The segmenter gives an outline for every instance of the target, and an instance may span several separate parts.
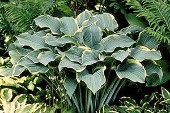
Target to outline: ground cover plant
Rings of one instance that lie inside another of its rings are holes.
[[[160,60],[161,56],[160,51],[157,50],[159,44],[157,40],[146,32],[141,28],[137,26],[130,26],[121,30],[117,30],[118,25],[113,15],[106,13],[94,15],[89,11],[87,10],[79,14],[76,18],[66,17],[59,18],[46,15],[40,16],[34,19],[36,25],[40,27],[40,31],[30,31],[16,36],[17,40],[8,47],[12,67],[4,68],[0,68],[0,76],[21,76],[23,72],[28,71],[33,75],[38,75],[44,79],[48,83],[52,90],[52,96],[60,99],[62,93],[64,98],[61,102],[62,105],[67,106],[67,109],[74,108],[72,111],[82,113],[89,113],[100,112],[104,106],[114,101],[119,90],[129,81],[134,82],[145,83],[146,79],[150,77],[150,75],[155,74],[161,80],[163,75],[161,67],[153,60]],[[58,79],[63,80],[60,84],[59,88],[63,88],[63,90],[58,90]]]

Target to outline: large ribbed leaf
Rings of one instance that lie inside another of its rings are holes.
[[[127,27],[120,30],[119,33],[120,34],[126,34],[124,35],[129,34],[134,34],[138,32],[140,32],[144,29],[136,25],[131,25]]]
[[[61,32],[62,32],[66,35],[74,35],[77,30],[78,30],[78,26],[77,22],[74,18],[70,17],[64,17],[60,20],[62,20],[61,29],[60,27]]]
[[[84,72],[78,73],[78,78],[79,80],[84,82],[87,86],[93,93],[94,94],[99,90],[103,87],[102,86],[106,81],[106,79],[104,73],[105,68],[101,68],[101,69],[92,74],[89,74],[86,69]]]
[[[144,46],[150,49],[157,49],[159,43],[158,42],[156,38],[152,36],[151,36],[146,32],[142,32],[139,34],[139,38],[137,42],[138,45]]]
[[[66,55],[68,59],[69,57],[69,60],[74,61],[80,63],[82,63],[82,57],[83,51],[86,49],[79,47],[73,46],[73,47],[69,49],[69,50],[65,52],[65,57]]]
[[[57,18],[52,17],[48,15],[49,16],[46,16],[42,15],[44,16],[40,16],[34,19],[34,20],[36,24],[37,25],[42,28],[45,27],[50,28],[51,32],[54,34],[60,34],[60,27],[61,23],[60,25],[60,20]]]
[[[73,94],[76,89],[78,83],[74,77],[67,76],[64,83],[64,86],[66,90],[66,92],[71,98]]]
[[[58,54],[56,54],[52,51],[43,51],[45,52],[41,52],[38,56],[38,60],[41,61],[39,62],[46,66],[49,62],[54,61],[57,55]]]
[[[121,62],[126,58],[128,57],[129,53],[128,51],[120,50],[116,52],[111,55],[117,60],[121,61]]]
[[[23,37],[23,35],[16,36],[16,37],[21,45],[25,46],[29,46],[36,50],[37,49],[41,49],[48,48],[47,44],[45,44],[45,38],[43,37],[37,36],[39,35],[33,34],[34,35],[29,34],[25,35],[25,33]]]
[[[117,67],[116,72],[119,78],[125,78],[129,79],[134,82],[145,83],[146,73],[145,69],[144,68],[141,64],[141,63],[135,60],[131,60],[133,59],[129,60],[128,60],[126,64],[121,64]]]
[[[80,72],[84,70],[85,68],[85,67],[78,63],[70,61],[68,58],[65,57],[61,59],[61,63],[60,61],[58,68],[60,72],[63,68],[70,68],[76,71],[76,72]]]
[[[84,21],[89,19],[92,15],[92,13],[90,11],[86,10],[84,11],[77,16],[77,18],[76,18],[79,26],[82,26]]]
[[[95,16],[97,20],[96,25],[98,25],[100,28],[110,30],[108,31],[113,31],[118,28],[118,26],[117,22],[114,17],[114,16],[108,13],[102,13],[104,14],[100,14]]]
[[[91,48],[99,43],[100,43],[100,42],[102,38],[102,34],[103,36],[101,29],[97,26],[93,24],[94,25],[91,25],[87,27],[83,30],[84,34],[83,36],[84,42],[85,45]]]
[[[145,68],[147,75],[148,76],[150,76],[152,74],[158,74],[160,79],[161,80],[163,76],[163,73],[161,67],[157,64],[155,63],[157,62],[151,61],[146,61],[142,63]]]
[[[82,57],[82,64],[85,65],[91,65],[99,61],[99,53],[95,51],[87,50],[83,52]]]
[[[21,66],[17,65],[19,66],[16,66],[12,68],[0,68],[0,75],[3,76],[19,76],[25,69],[25,67]]]
[[[102,45],[103,45],[106,52],[112,52],[116,49],[115,48],[119,47],[124,48],[125,47],[129,47],[135,43],[136,42],[129,37],[124,35],[120,35],[112,34],[114,35],[110,35],[103,39],[102,40]]]
[[[135,48],[131,49],[131,51],[130,55],[134,58],[140,61],[147,60],[145,59],[150,60],[157,60],[161,59],[161,55],[160,51],[152,50],[149,49],[144,46],[138,46]]]
[[[70,36],[63,36],[60,38],[61,37],[47,36],[46,35],[45,42],[46,43],[49,45],[54,46],[63,46],[68,43],[75,44],[77,44],[76,40],[72,37]]]

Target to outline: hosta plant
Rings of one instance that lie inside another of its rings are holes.
[[[149,113],[154,113],[152,112],[157,113],[155,112],[160,113],[169,113],[170,111],[170,95],[169,91],[162,87],[161,89],[161,93],[155,92],[150,95],[145,95],[145,97],[141,100],[139,104],[136,101],[129,97],[123,97],[120,99],[121,105],[119,106],[113,106],[111,111],[110,109],[110,112],[114,112],[119,113],[117,112],[124,113],[142,113],[140,112]]]
[[[14,98],[12,89],[11,89],[6,88],[2,89],[0,93],[1,93],[0,98],[0,112],[7,113],[43,113],[41,112],[46,113],[54,113],[56,109],[55,107],[51,108],[42,103],[38,103],[30,104],[27,103],[27,95],[18,95],[15,97]]]
[[[118,25],[113,15],[107,13],[95,15],[86,10],[79,14],[76,18],[68,17],[59,18],[46,15],[40,16],[34,19],[36,25],[42,29],[38,32],[32,31],[24,33],[15,37],[17,38],[16,42],[10,45],[9,50],[9,54],[11,57],[11,61],[13,65],[11,68],[0,68],[0,75],[5,76],[13,75],[14,76],[19,76],[23,71],[27,70],[33,74],[39,74],[47,77],[56,77],[56,76],[64,78],[64,87],[66,91],[65,100],[68,104],[68,106],[75,106],[79,113],[93,113],[101,110],[102,107],[110,102],[113,102],[118,92],[128,79],[134,82],[145,83],[145,78],[155,73],[161,79],[163,74],[161,68],[154,60],[158,60],[161,59],[160,51],[157,50],[158,42],[152,37],[145,32],[141,32],[142,28],[135,26],[131,26],[118,31]],[[50,83],[54,90],[56,90],[55,84],[52,79]]]

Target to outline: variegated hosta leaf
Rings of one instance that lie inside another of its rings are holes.
[[[86,10],[84,11],[77,16],[77,18],[76,18],[79,26],[82,26],[84,21],[88,20],[92,15],[92,13],[90,11]]]
[[[114,16],[108,13],[102,13],[104,14],[100,14],[93,17],[96,17],[97,20],[96,25],[98,25],[102,30],[106,29],[110,31],[113,31],[118,28],[118,26],[117,22],[114,17]]]
[[[146,70],[144,68],[141,63],[136,60],[133,60],[131,59],[127,61],[126,64],[121,64],[117,67],[116,72],[119,78],[125,78],[129,79],[134,82],[145,83],[146,74]]]
[[[97,51],[89,50],[85,50],[82,55],[82,64],[85,65],[91,65],[99,61],[99,53]]]
[[[131,51],[130,55],[135,59],[140,60],[138,61],[149,60],[160,60],[161,59],[161,55],[160,51],[152,50],[151,50],[144,46],[138,46],[136,47],[131,49]]]
[[[142,63],[145,68],[147,75],[148,76],[150,76],[152,74],[158,74],[160,79],[161,80],[163,76],[163,73],[161,67],[157,64],[155,63],[157,62],[151,61],[146,61]]]
[[[49,62],[54,61],[57,55],[58,54],[56,54],[52,51],[43,51],[45,52],[41,52],[38,56],[38,58],[39,62],[46,66]]]
[[[85,66],[83,66],[80,64],[69,60],[69,59],[65,57],[61,59],[61,63],[60,61],[58,68],[60,72],[63,68],[70,68],[76,71],[76,72],[80,72],[84,70],[85,68]]]
[[[150,35],[146,32],[142,32],[139,34],[139,38],[137,42],[138,45],[144,46],[150,49],[157,49],[159,43],[158,42],[156,38]]]
[[[49,48],[45,42],[45,38],[43,37],[41,37],[35,34],[31,35],[31,34],[24,35],[26,34],[22,34],[18,36],[16,36],[16,37],[21,45],[26,46],[28,46],[36,50],[39,49],[48,49]]]
[[[136,42],[129,37],[125,35],[120,35],[112,34],[114,35],[110,35],[105,38],[102,39],[102,42],[101,42],[104,47],[105,52],[112,52],[118,47],[124,48],[125,47],[129,47],[135,43]]]
[[[136,25],[131,25],[127,27],[122,29],[117,33],[121,34],[125,34],[125,35],[129,34],[133,34],[139,32],[140,32],[144,29]]]
[[[71,98],[73,94],[76,89],[78,83],[74,77],[67,76],[64,83],[64,86],[66,90],[66,92]]]
[[[72,47],[67,51],[66,50],[65,55],[69,60],[80,63],[81,65],[82,61],[82,57],[83,51],[86,49],[79,47],[74,46]]]
[[[49,69],[42,64],[38,63],[34,63],[33,61],[26,57],[24,57],[18,62],[18,66],[19,65],[23,66],[28,69],[30,73],[34,74],[41,73],[46,73],[48,70]]]
[[[12,96],[12,89],[5,88],[0,90],[2,91],[0,92],[1,94],[0,98],[9,102],[12,98],[13,94]]]
[[[61,47],[68,43],[75,44],[77,44],[76,40],[72,37],[70,36],[62,36],[61,38],[59,37],[57,38],[53,36],[46,36],[45,40],[45,44],[46,43],[51,46],[60,46]]]
[[[161,92],[164,99],[169,99],[170,99],[170,92],[163,87],[161,87]],[[169,100],[169,101],[170,101],[170,100]]]
[[[93,24],[94,25],[91,25],[83,29],[84,36],[83,34],[84,43],[85,45],[91,48],[93,47],[99,43],[100,43],[100,42],[102,38],[103,33],[102,33],[101,29],[97,26]]]
[[[77,30],[78,30],[78,26],[77,22],[74,18],[70,17],[64,17],[60,20],[62,20],[61,29],[60,27],[61,32],[62,32],[66,35],[74,35]]]
[[[37,25],[42,28],[46,27],[49,28],[50,28],[51,32],[54,34],[60,34],[60,29],[61,23],[59,19],[57,18],[52,17],[48,15],[47,16],[43,15],[41,16],[40,16],[34,19],[36,25]]]
[[[104,67],[100,69],[99,70],[92,74],[89,74],[87,70],[84,70],[84,71],[77,74],[78,78],[78,81],[83,81],[87,86],[93,93],[94,94],[99,90],[103,87],[102,86],[106,81],[105,74],[104,76],[105,67]]]
[[[120,50],[116,52],[111,55],[117,60],[121,61],[121,62],[128,57],[129,53],[128,51]]]

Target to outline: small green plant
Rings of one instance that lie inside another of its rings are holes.
[[[57,92],[58,85],[56,87],[57,80],[56,78],[62,78],[63,81],[60,87],[64,86],[65,94],[63,90],[64,97],[63,104],[69,108],[75,106],[78,113],[89,113],[100,112],[104,105],[108,105],[110,101],[115,99],[117,94],[123,85],[129,80],[134,82],[145,83],[146,76],[150,76],[152,74],[156,74],[161,81],[163,74],[161,68],[154,60],[158,60],[161,59],[161,55],[157,48],[159,44],[156,39],[145,32],[141,32],[142,28],[135,26],[130,26],[119,31],[116,31],[118,25],[113,15],[106,13],[95,15],[86,10],[77,16],[77,18],[67,17],[58,18],[47,15],[40,16],[34,19],[36,25],[43,29],[37,32],[33,31],[24,33],[16,37],[17,39],[9,48],[9,53],[13,66],[10,68],[0,68],[0,75],[5,76],[18,76],[26,70],[33,74],[38,74],[47,81],[54,92]],[[137,35],[137,39],[133,37]]]
[[[121,105],[119,106],[113,106],[111,111],[109,112],[116,112],[116,111],[120,113],[142,113],[140,112],[149,113],[169,113],[170,111],[170,94],[166,89],[162,87],[161,90],[161,94],[160,94],[156,92],[152,93],[151,95],[147,95],[141,100],[139,104],[137,104],[137,102],[129,97],[123,97],[120,99]]]
[[[14,98],[12,89],[5,88],[1,90],[0,99],[0,112],[7,113],[54,113],[56,109],[55,107],[51,108],[46,105],[42,103],[38,103],[30,104],[27,103],[27,95],[22,95],[24,94],[18,95],[15,97]]]

